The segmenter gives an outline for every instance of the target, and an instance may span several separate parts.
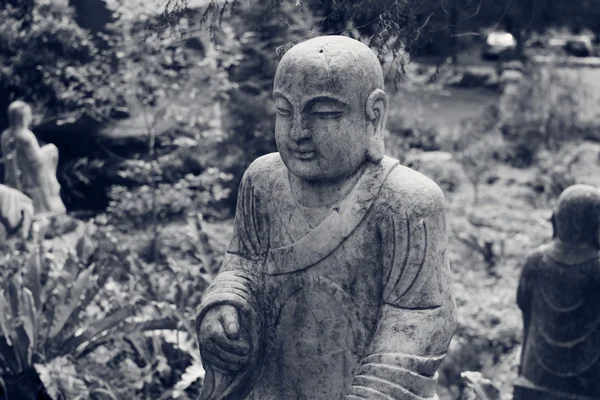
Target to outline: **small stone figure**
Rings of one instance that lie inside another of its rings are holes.
[[[514,400],[557,400],[578,399],[585,400],[600,399],[600,230],[600,191],[593,186],[577,184],[565,189],[559,197],[553,218],[554,234],[551,242],[538,248],[528,257],[520,278],[517,296],[517,302],[523,314],[524,332],[519,378],[515,384]]]
[[[8,111],[9,127],[3,132],[0,139],[2,151],[4,158],[4,184],[21,191],[32,199],[36,215],[41,214],[49,216],[62,214],[67,211],[60,197],[60,186],[56,177],[58,162],[58,150],[54,144],[48,144],[40,147],[36,138],[29,128],[32,121],[32,113],[29,105],[21,101],[16,101],[10,104]]]
[[[383,134],[389,108],[381,66],[372,50],[360,42],[343,36],[324,36],[306,41],[291,48],[280,61],[274,80],[274,98],[277,112],[275,134],[278,151],[256,159],[247,170],[240,185],[233,237],[218,276],[206,291],[196,319],[200,352],[207,373],[200,400],[226,399],[285,400],[436,399],[437,370],[445,356],[456,325],[447,248],[446,213],[443,193],[432,180],[384,155]]]

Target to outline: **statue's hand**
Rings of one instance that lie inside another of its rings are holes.
[[[235,307],[228,305],[222,305],[209,310],[201,321],[198,333],[198,338],[201,356],[207,362],[224,372],[236,372],[248,364],[250,357],[250,346],[248,340],[248,335],[243,333],[239,322],[238,312]]]

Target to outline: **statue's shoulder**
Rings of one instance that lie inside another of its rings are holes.
[[[421,173],[410,168],[402,165],[396,160],[386,157],[383,162],[395,162],[396,164],[389,174],[383,185],[381,193],[383,200],[390,204],[404,207],[408,205],[429,210],[439,208],[445,209],[445,197],[441,189],[436,183],[426,176]]]
[[[539,246],[529,253],[526,257],[522,272],[522,276],[533,277],[537,270],[544,268],[544,263],[545,265],[547,256],[551,252],[552,246],[552,242],[550,242]]]
[[[269,186],[276,181],[284,177],[287,170],[279,154],[280,153],[269,153],[258,158],[251,163],[244,174],[243,180],[247,182],[251,182],[252,186],[260,186],[264,187]]]

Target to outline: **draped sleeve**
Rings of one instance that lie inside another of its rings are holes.
[[[397,202],[391,201],[381,226],[384,263],[384,291],[377,326],[367,352],[347,394],[346,400],[383,399],[390,400],[407,399],[436,399],[437,370],[444,358],[456,326],[455,305],[450,286],[450,273],[447,250],[446,214],[443,194],[436,184],[423,177],[415,190],[411,190],[396,197]]]
[[[235,306],[242,314],[242,318],[254,319],[258,318],[260,307],[258,303],[264,259],[268,249],[268,221],[266,215],[262,210],[262,206],[258,191],[255,185],[255,180],[265,179],[260,170],[261,159],[257,159],[248,169],[243,177],[239,188],[233,236],[218,275],[206,291],[199,307],[196,320],[198,325],[208,310],[218,305],[227,304]]]

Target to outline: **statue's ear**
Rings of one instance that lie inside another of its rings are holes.
[[[552,224],[553,233],[552,236],[553,239],[557,238],[557,230],[555,213],[554,211],[551,216],[550,220]]]
[[[386,93],[381,89],[375,89],[370,94],[366,103],[366,114],[369,121],[368,125],[369,127],[367,134],[370,136],[369,140],[368,157],[371,162],[378,162],[383,158],[385,150],[384,145],[384,131],[389,109],[389,102]]]

